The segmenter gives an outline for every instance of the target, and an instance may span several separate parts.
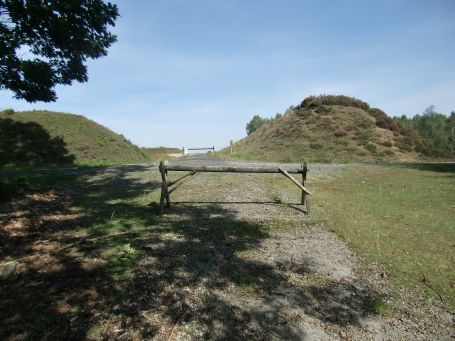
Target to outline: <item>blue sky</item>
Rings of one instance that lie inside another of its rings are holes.
[[[356,97],[384,110],[390,115],[412,115],[422,112],[428,105],[435,105],[437,110],[447,114],[455,108],[455,1],[379,1],[323,1],[190,0],[129,1],[116,1],[121,15],[114,30],[119,40],[110,50],[107,57],[89,62],[89,82],[58,88],[59,100],[55,103],[27,103],[13,99],[9,91],[0,91],[0,108],[56,110],[84,115],[124,135],[140,146],[214,146],[218,149],[228,145],[230,139],[244,138],[246,123],[256,114],[268,117],[298,103],[311,94],[343,94]]]

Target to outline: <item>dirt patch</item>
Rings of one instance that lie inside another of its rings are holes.
[[[310,226],[312,227],[299,228],[288,231],[281,231],[272,233],[267,239],[263,240],[260,247],[254,253],[256,257],[264,257],[264,261],[270,262],[276,266],[290,269],[294,268],[303,273],[316,273],[322,276],[335,280],[353,279],[355,276],[354,269],[356,268],[358,261],[355,253],[346,246],[338,237],[335,233],[329,231],[323,226]]]

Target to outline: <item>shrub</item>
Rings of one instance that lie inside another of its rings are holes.
[[[421,154],[427,155],[431,155],[432,153],[432,152],[431,148],[428,147],[424,145],[418,145],[420,146],[416,146],[415,150],[417,150],[415,151]]]
[[[335,123],[331,116],[324,116],[320,118],[317,123],[321,127],[329,129],[332,129]]]
[[[390,141],[383,141],[381,144],[384,146],[388,147],[392,147],[393,145],[394,144]]]
[[[370,108],[372,109],[368,110],[369,114],[375,118],[376,122],[376,126],[396,132],[400,131],[398,124],[383,111],[381,109],[375,108]]]
[[[340,129],[335,130],[334,135],[337,137],[341,137],[347,135],[347,133],[344,129],[338,128]]]
[[[382,116],[377,118],[376,119],[376,126],[395,132],[399,132],[399,128],[398,126],[390,117],[386,116]]]
[[[365,132],[361,132],[360,136],[359,134],[359,139],[365,142],[369,140],[371,137],[371,133],[367,131],[363,131]]]
[[[357,99],[351,97],[340,95],[320,95],[318,96],[309,96],[303,100],[300,106],[302,108],[315,108],[324,105],[337,105],[355,107],[368,111],[370,108],[367,103]]]
[[[247,135],[249,135],[258,129],[264,124],[269,121],[267,120],[269,119],[262,118],[261,116],[257,115],[255,115],[250,122],[247,123],[246,127]]]
[[[387,116],[385,112],[380,109],[376,108],[372,108],[368,110],[369,114],[376,118]]]
[[[395,140],[395,146],[396,146],[401,150],[409,152],[413,150],[413,146],[406,143],[404,138],[400,138]]]
[[[412,137],[408,136],[404,136],[403,138],[403,142],[408,145],[410,146],[414,146],[414,141]]]
[[[4,109],[3,112],[5,115],[13,115],[15,113],[14,109],[10,108],[6,109]]]
[[[320,106],[319,106],[314,110],[318,113],[323,115],[324,114],[330,113],[331,111],[331,110],[330,106],[322,105]]]
[[[383,151],[384,154],[388,156],[391,156],[395,154],[392,150],[388,149],[387,149]]]
[[[363,120],[362,120],[358,123],[358,127],[365,129],[369,129],[373,127],[373,122],[372,124],[371,120],[365,119]]]
[[[375,144],[369,143],[365,146],[365,147],[368,151],[372,153],[376,153],[377,152],[377,148]]]

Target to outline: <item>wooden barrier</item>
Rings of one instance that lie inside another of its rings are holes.
[[[219,172],[242,173],[281,173],[295,184],[302,191],[301,198],[301,205],[305,206],[307,212],[310,210],[306,196],[312,194],[305,186],[306,175],[308,170],[306,162],[297,167],[285,169],[280,166],[253,166],[249,167],[244,165],[240,166],[227,166],[205,165],[198,166],[182,165],[172,165],[165,161],[161,161],[159,167],[162,179],[161,195],[160,200],[160,213],[161,215],[164,211],[165,202],[168,208],[170,205],[170,196],[168,196],[192,176],[199,172]],[[168,171],[188,171],[188,173],[174,181],[167,183],[167,177]],[[300,183],[290,174],[302,174],[302,182]]]
[[[187,151],[201,151],[206,150],[211,151],[211,154],[214,155],[214,150],[215,152],[214,148],[215,149],[213,145],[212,147],[208,147],[196,148],[188,148]]]

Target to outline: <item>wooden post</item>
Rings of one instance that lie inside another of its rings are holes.
[[[304,188],[305,184],[306,176],[308,168],[307,169],[307,164],[305,161],[302,165],[302,185]],[[305,206],[306,204],[306,194],[302,189],[301,198],[301,205]]]
[[[167,171],[166,169],[167,161],[161,161],[159,167],[162,179],[162,184],[160,202],[160,214],[164,214],[164,202],[166,199],[166,206],[169,207],[170,205],[170,201],[168,189],[167,184]]]

